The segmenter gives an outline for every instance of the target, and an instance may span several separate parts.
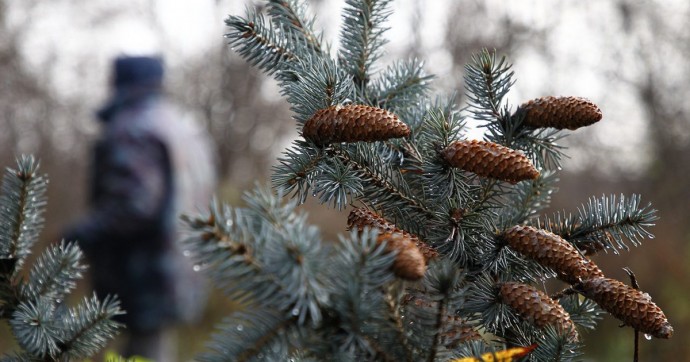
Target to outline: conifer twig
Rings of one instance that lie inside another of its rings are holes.
[[[639,330],[635,328],[634,333],[634,355],[633,362],[639,362]],[[632,287],[638,290],[640,289],[634,273],[631,268],[626,267],[622,269],[629,275],[631,282]]]
[[[352,159],[348,153],[335,148],[328,151],[334,156],[341,160],[344,163],[352,166],[354,170],[361,172],[365,175],[365,178],[369,179],[372,184],[377,187],[382,188],[390,195],[392,195],[404,202],[410,207],[422,212],[430,217],[434,217],[434,213],[423,204],[417,200],[414,196],[406,195],[397,187],[392,183],[381,176],[378,172]],[[363,200],[366,202],[371,202],[371,200]]]
[[[247,348],[237,357],[237,361],[241,362],[250,360],[259,353],[261,352],[262,347],[270,343],[271,339],[281,333],[290,326],[297,322],[297,318],[290,318],[284,320],[275,326],[260,338],[253,344]]]
[[[303,10],[305,6],[299,2],[294,0],[271,0],[269,3],[269,14],[273,16],[274,21],[282,25],[284,29],[288,29],[294,31],[308,46],[312,50],[317,54],[322,54],[320,37],[313,33],[312,27],[315,19],[306,19]]]
[[[430,353],[427,359],[428,362],[432,362],[435,361],[437,352],[439,346],[443,324],[447,312],[446,309],[446,298],[442,298],[438,303],[438,306],[436,316],[436,322],[434,327],[435,331],[432,344],[430,349]]]
[[[390,294],[386,293],[385,297],[386,299],[386,303],[393,318],[395,325],[398,339],[405,351],[405,354],[407,357],[406,361],[412,362],[412,352],[408,343],[407,339],[404,335],[404,328],[400,313],[397,304],[393,299],[393,298]]]

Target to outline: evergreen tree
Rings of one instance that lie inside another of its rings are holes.
[[[286,151],[274,170],[273,185],[278,194],[260,188],[245,195],[246,208],[214,204],[206,215],[186,218],[192,235],[185,243],[198,264],[229,297],[245,305],[222,322],[201,361],[320,360],[444,361],[493,353],[514,356],[528,354],[531,361],[568,361],[578,357],[583,341],[580,331],[595,328],[605,310],[639,332],[666,339],[674,332],[663,313],[646,293],[607,277],[589,257],[602,250],[616,254],[652,236],[648,230],[657,217],[650,205],[643,205],[639,195],[591,198],[574,213],[542,214],[556,188],[564,150],[557,142],[568,132],[598,122],[602,116],[596,104],[578,97],[544,97],[513,107],[505,99],[515,81],[508,61],[484,50],[466,67],[467,108],[459,109],[454,96],[433,98],[429,94],[430,77],[417,59],[399,61],[384,69],[376,68],[385,43],[385,22],[391,12],[389,0],[346,0],[339,47],[334,60],[330,47],[315,30],[304,0],[270,0],[260,12],[249,9],[244,17],[230,16],[226,21],[230,43],[247,61],[277,79],[302,136]],[[324,242],[297,208],[310,195],[339,210],[350,208],[347,233],[336,242]],[[470,121],[486,129],[484,140],[466,140],[465,123]],[[553,277],[563,282],[565,291],[548,296],[541,283]]]
[[[25,262],[38,238],[44,222],[42,215],[46,206],[45,193],[48,181],[46,177],[38,173],[39,163],[31,156],[22,156],[17,162],[17,169],[7,169],[4,176],[0,198],[0,318],[8,322],[20,350],[0,357],[0,361],[58,361],[81,360],[98,352],[117,332],[121,326],[111,318],[123,313],[116,298],[111,295],[100,301],[96,296],[86,297],[75,307],[65,306],[65,299],[74,288],[86,269],[83,260],[83,253],[75,242],[62,242],[50,246],[37,258],[28,272],[23,269]]]

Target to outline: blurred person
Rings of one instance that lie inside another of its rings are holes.
[[[205,287],[203,281],[183,255],[177,242],[180,212],[194,212],[208,204],[215,185],[215,175],[208,136],[166,99],[163,85],[164,71],[162,59],[155,57],[120,57],[114,60],[112,79],[112,97],[97,114],[102,124],[102,135],[94,146],[89,209],[86,215],[67,231],[66,240],[78,240],[89,261],[94,290],[102,297],[108,294],[117,294],[126,313],[119,321],[125,324],[128,338],[122,353],[125,357],[136,355],[160,361],[175,360],[174,324],[182,322],[189,322],[198,317],[205,304]]]

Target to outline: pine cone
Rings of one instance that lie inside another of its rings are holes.
[[[602,116],[601,110],[593,103],[585,98],[575,97],[555,97],[549,96],[532,100],[520,106],[516,114],[525,113],[523,124],[527,126],[542,128],[549,127],[574,130],[581,127],[588,126],[601,120]]]
[[[502,237],[512,249],[525,256],[534,260],[544,266],[552,269],[557,272],[558,278],[568,283],[573,284],[577,283],[581,280],[604,276],[602,272],[595,263],[584,257],[568,242],[557,235],[547,231],[528,226],[524,226],[516,225],[502,234]]]
[[[420,279],[424,276],[426,269],[426,264],[423,256],[411,239],[399,233],[385,233],[377,237],[377,245],[386,241],[386,251],[397,251],[397,255],[392,267],[394,274],[400,278],[414,281]]]
[[[509,182],[514,184],[520,181],[530,179],[536,179],[540,174],[527,158],[519,152],[503,146],[491,142],[475,140],[459,140],[453,142],[441,151],[441,155],[450,166],[474,173],[480,176],[489,177]]]
[[[662,338],[669,339],[673,334],[673,328],[668,321],[662,310],[653,302],[648,294],[633,288],[617,280],[608,278],[595,278],[583,281],[579,288],[584,295],[598,303],[602,308],[610,313],[614,316],[635,329],[658,338]]]
[[[399,233],[412,240],[423,255],[426,262],[437,257],[439,253],[426,243],[422,241],[415,235],[398,228],[393,224],[376,214],[363,208],[354,208],[348,216],[348,230],[355,228],[361,231],[366,227],[379,229],[381,232],[388,233]]]
[[[513,282],[505,282],[500,285],[500,297],[503,303],[509,306],[519,314],[524,319],[539,328],[543,328],[550,325],[555,327],[560,331],[566,334],[573,342],[578,340],[578,333],[569,315],[560,304],[541,291],[531,286]]]
[[[305,123],[302,132],[305,138],[321,145],[340,142],[369,142],[386,140],[392,138],[408,137],[411,129],[394,114],[386,110],[366,105],[348,105],[342,106],[338,105],[319,110]]]

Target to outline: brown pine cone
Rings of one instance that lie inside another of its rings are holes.
[[[424,257],[411,239],[399,233],[385,233],[378,236],[377,241],[377,245],[386,241],[386,250],[390,252],[397,251],[397,255],[392,267],[394,274],[400,278],[414,281],[420,279],[424,276],[426,269],[426,263]]]
[[[380,216],[363,208],[354,208],[348,216],[348,230],[351,230],[355,228],[361,231],[366,227],[379,229],[380,232],[391,233],[399,233],[412,240],[423,255],[426,262],[437,257],[439,253],[426,243],[422,241],[415,235],[396,227],[395,224],[391,223]]]
[[[529,226],[516,225],[504,232],[501,236],[512,249],[521,254],[536,261],[536,262],[557,272],[558,278],[568,283],[573,284],[577,283],[581,280],[597,277],[604,277],[603,273],[594,262],[584,257],[569,243],[557,235],[547,231]]]
[[[608,278],[591,278],[593,279],[584,280],[578,288],[587,297],[595,301],[605,310],[628,325],[635,329],[658,338],[662,338],[669,339],[673,334],[673,328],[668,321],[662,310],[653,302],[648,294],[633,288],[617,280]]]
[[[572,341],[577,341],[579,337],[576,328],[569,315],[560,304],[541,291],[531,286],[514,282],[506,282],[501,284],[499,294],[502,302],[510,307],[514,310],[524,319],[539,328],[543,328],[550,325],[554,327],[561,332],[566,334]]]
[[[459,140],[453,142],[441,151],[441,155],[446,162],[451,166],[482,176],[506,181],[514,184],[522,180],[535,179],[539,177],[539,173],[527,158],[521,153],[504,146],[485,141],[473,140]]]
[[[393,138],[408,137],[411,129],[394,114],[386,110],[366,105],[339,105],[319,110],[305,123],[302,131],[304,138],[321,145],[342,142],[369,142],[386,140]]]
[[[585,98],[575,97],[556,97],[548,96],[532,100],[520,106],[516,114],[525,113],[523,124],[527,126],[542,128],[551,127],[559,129],[567,129],[574,130],[581,127],[588,126],[601,120],[602,116],[601,110],[593,103]]]

